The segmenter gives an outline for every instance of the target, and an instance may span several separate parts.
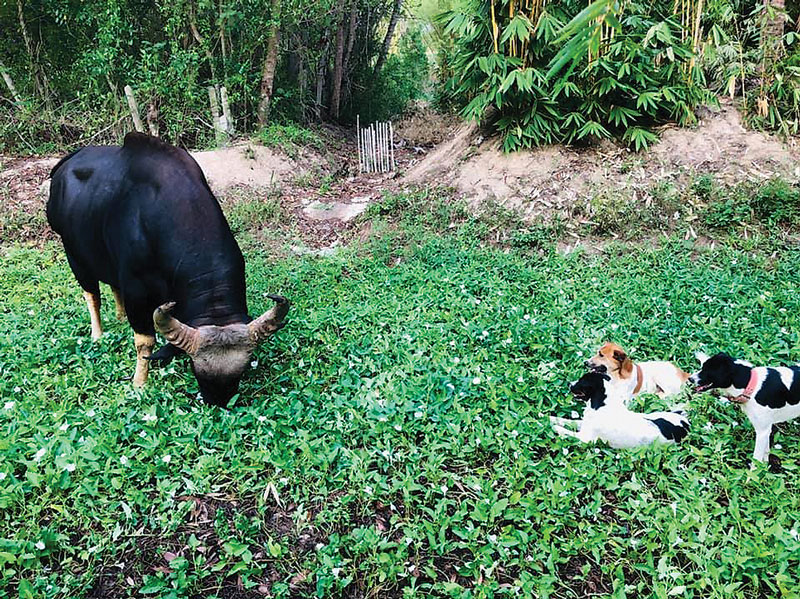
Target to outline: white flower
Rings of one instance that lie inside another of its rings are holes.
[[[145,414],[142,416],[142,420],[146,422],[154,422],[158,419],[157,418],[154,414]]]
[[[17,394],[21,392],[21,388],[19,386],[15,386],[13,390],[15,394],[16,393]]]
[[[124,455],[120,457],[120,463],[124,466],[128,464],[129,463],[129,459]]]
[[[267,417],[263,415],[261,415],[257,418],[259,422],[265,422],[267,419]]]
[[[15,404],[15,402],[13,401],[6,401],[4,404],[4,409],[6,410],[10,410],[14,408]]]
[[[423,412],[419,411],[416,411],[414,414],[415,417],[417,418],[421,418],[423,416]]]
[[[287,477],[283,477],[279,479],[279,482],[284,485],[288,483],[288,479]]]
[[[364,492],[368,495],[371,495],[373,492],[373,490],[371,486],[367,486],[364,488]]]
[[[458,357],[454,357],[453,360],[454,363],[456,364],[460,363],[460,358]]]
[[[4,472],[0,472],[0,481],[5,479],[7,476],[8,475]]]
[[[408,572],[412,574],[413,574],[416,569],[416,566],[412,564],[408,568]]]
[[[250,362],[251,368],[255,369],[258,365],[259,364],[258,360],[253,360]]]
[[[322,543],[317,543],[315,546],[315,550],[318,551],[322,549],[325,545]]]
[[[524,383],[524,380],[522,376],[520,376],[517,378],[517,382],[522,383]]]
[[[64,422],[59,428],[59,430],[63,432],[67,431],[69,427],[68,423]]]
[[[793,528],[793,529],[790,530],[789,533],[792,537],[794,540],[798,540],[798,536],[800,536],[800,535],[797,530]]]
[[[171,460],[171,455],[169,454],[165,454],[162,458],[162,462],[167,463],[169,463]]]
[[[36,452],[33,458],[35,462],[38,462],[43,458],[47,451],[46,448],[42,448]]]
[[[90,418],[95,416],[95,411],[92,409],[91,409],[86,412],[86,416]]]
[[[397,424],[399,425],[394,425],[394,429],[397,431],[401,431],[402,429],[401,425]]]
[[[76,469],[76,464],[72,463],[69,463],[65,465],[64,469],[68,472],[74,472]]]
[[[474,377],[472,381],[473,384],[476,385],[480,384],[481,380],[480,377]]]
[[[413,539],[409,537],[405,537],[404,541],[407,546],[413,543]]]
[[[32,316],[36,313],[32,309],[28,311],[28,315]]]
[[[576,419],[579,418],[579,414],[578,412],[573,410],[572,412],[571,410],[571,417],[572,419]]]
[[[44,550],[46,547],[44,542],[40,540],[35,545],[36,549],[40,550]]]
[[[441,485],[440,489],[443,494],[446,494],[448,490],[448,487],[445,485]]]
[[[146,438],[147,436],[147,432],[143,430],[141,432],[140,430],[139,436],[142,438]]]
[[[341,568],[339,567],[336,567],[332,568],[332,573],[334,577],[338,577],[341,571]]]
[[[497,537],[495,534],[491,534],[487,537],[490,543],[494,543],[497,541]]]

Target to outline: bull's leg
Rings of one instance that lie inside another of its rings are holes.
[[[116,310],[116,316],[119,321],[124,321],[126,318],[126,311],[124,302],[123,297],[119,289],[112,287],[112,290],[115,302]]]
[[[89,312],[91,324],[91,336],[94,341],[96,341],[100,339],[102,335],[102,326],[100,316],[101,297],[98,289],[96,292],[90,291],[84,291],[83,295],[87,305]]]
[[[146,334],[134,333],[134,340],[137,357],[136,369],[134,374],[133,383],[135,387],[143,387],[148,377],[149,367],[149,363],[148,359],[151,355],[155,342],[155,336]]]

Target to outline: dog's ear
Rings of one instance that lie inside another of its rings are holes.
[[[628,378],[632,374],[633,370],[633,362],[624,351],[619,350],[615,350],[613,356],[616,361],[620,364],[619,368],[620,376],[623,378]]]
[[[699,351],[695,353],[696,360],[697,359],[701,366],[709,359],[709,356],[703,352]]]

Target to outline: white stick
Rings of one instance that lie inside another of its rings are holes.
[[[377,137],[377,130],[374,123],[371,127],[371,131],[373,151],[373,170],[377,171],[378,160]]]
[[[396,167],[395,162],[394,150],[393,135],[393,126],[391,121],[389,121],[390,139],[390,143],[391,165],[391,170],[394,171]]]
[[[385,140],[385,124],[380,122],[381,146],[381,171],[382,173],[386,171],[386,163]]]
[[[359,134],[359,115],[357,115],[356,131],[357,137],[357,152],[359,167],[359,175],[362,171],[361,156],[361,150]]]
[[[385,167],[383,157],[383,123],[378,123],[378,134],[380,138],[379,144],[380,152],[379,156],[381,160],[381,172],[385,171]]]

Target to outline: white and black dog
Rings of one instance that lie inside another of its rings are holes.
[[[700,371],[690,376],[689,380],[696,386],[696,392],[702,392],[711,389],[719,389],[721,393],[732,401],[739,404],[755,429],[756,437],[753,459],[763,462],[768,460],[771,428],[773,424],[790,420],[800,415],[800,365],[775,367],[754,367],[751,363],[741,360],[737,360],[725,353],[719,353],[710,358],[699,352],[696,356],[701,363]]]
[[[611,378],[608,374],[597,372],[590,372],[585,374],[576,382],[570,386],[570,391],[576,399],[586,403],[582,420],[573,420],[554,417],[550,418],[553,428],[559,435],[577,438],[583,442],[604,441],[614,448],[630,448],[642,446],[657,442],[679,442],[687,436],[689,429],[689,422],[684,413],[680,411],[667,412],[639,413],[631,411],[626,407],[627,393],[621,394],[618,386],[613,384]],[[564,427],[571,425],[578,425],[578,433]]]

